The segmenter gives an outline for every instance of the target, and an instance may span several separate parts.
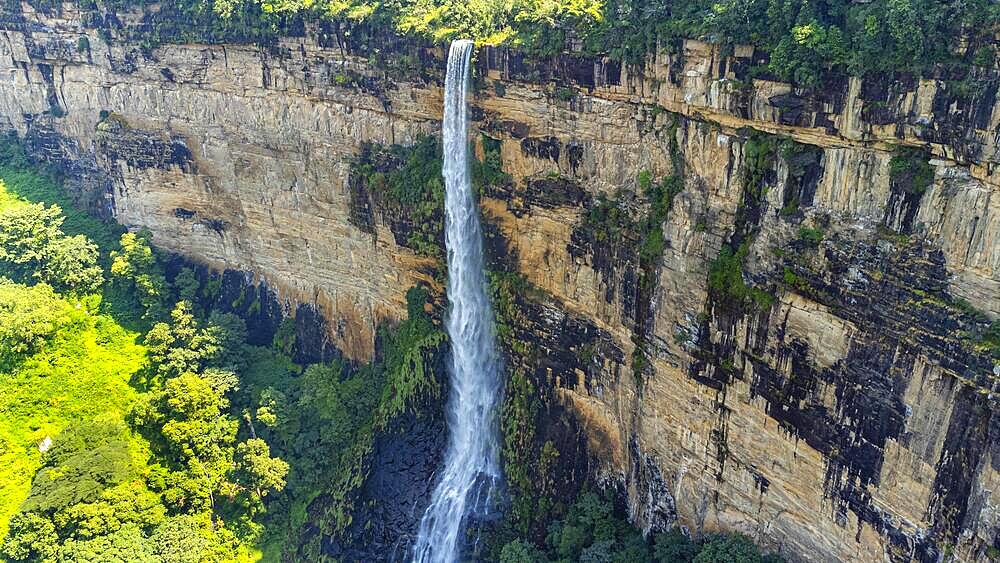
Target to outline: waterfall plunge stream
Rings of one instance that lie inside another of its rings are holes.
[[[447,294],[450,304],[446,326],[451,342],[450,380],[451,384],[447,416],[450,433],[444,467],[421,521],[414,551],[414,561],[421,563],[439,562],[448,563],[458,560],[466,516],[490,510],[490,497],[500,477],[495,412],[500,393],[499,366],[493,323],[494,318],[487,292],[479,211],[472,189],[469,170],[466,96],[468,86],[469,64],[473,43],[467,40],[455,40],[450,47],[445,85],[443,132],[443,175],[445,179],[445,221],[448,273]]]

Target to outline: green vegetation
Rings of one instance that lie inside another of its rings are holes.
[[[1000,364],[1000,321],[993,321],[985,331],[978,335],[976,345],[979,350],[989,353],[992,357],[995,364]]]
[[[783,206],[779,214],[784,217],[794,216],[799,210],[805,190],[810,188],[806,185],[806,181],[818,181],[818,179],[807,178],[807,174],[812,166],[819,167],[822,157],[823,150],[819,147],[800,143],[786,137],[778,142],[777,153],[786,166],[788,171],[783,199]]]
[[[241,318],[201,308],[219,293],[218,278],[203,280],[185,267],[170,280],[148,233],[121,233],[116,227],[79,214],[66,204],[57,175],[33,168],[15,147],[0,144],[0,221],[5,221],[0,266],[0,464],[0,555],[7,560],[192,561],[274,560],[300,548],[315,556],[316,546],[300,538],[308,507],[320,496],[328,497],[317,525],[330,534],[351,524],[356,492],[365,477],[376,433],[388,430],[398,416],[417,415],[441,394],[438,368],[446,346],[445,336],[426,311],[429,297],[416,287],[408,293],[408,318],[396,328],[379,328],[380,353],[373,364],[349,366],[339,361],[302,367],[291,361],[296,336],[293,322],[283,322],[270,348],[246,345],[247,330]],[[74,239],[80,260],[52,266],[63,239]]]
[[[110,250],[116,248],[120,234],[125,230],[120,225],[104,222],[79,209],[76,204],[62,188],[59,173],[54,170],[41,168],[32,164],[15,137],[9,136],[0,136],[0,177],[6,182],[6,191],[0,194],[0,205],[5,209],[13,203],[22,202],[44,203],[60,207],[62,221],[60,225],[61,230],[68,235],[83,235],[97,246],[102,251],[102,261]]]
[[[677,149],[675,136],[671,134],[670,138],[672,159],[675,173],[654,184],[650,176],[644,172],[639,174],[638,183],[649,204],[649,211],[641,221],[639,226],[642,237],[639,248],[639,305],[636,310],[635,326],[632,332],[632,339],[634,347],[631,359],[632,370],[638,386],[642,385],[642,375],[647,364],[647,346],[646,321],[660,264],[666,244],[663,233],[663,226],[673,205],[675,197],[684,189],[683,162]]]
[[[784,285],[801,293],[807,295],[809,294],[810,286],[807,280],[804,279],[793,271],[791,267],[783,266],[782,281]]]
[[[273,499],[269,498],[264,542],[265,552],[275,557],[281,552],[314,561],[319,551],[319,538],[301,538],[307,509],[318,496],[326,494],[331,497],[315,524],[326,533],[341,533],[353,522],[355,494],[368,474],[368,460],[377,432],[387,431],[396,417],[407,415],[419,416],[440,396],[443,377],[438,365],[447,346],[445,334],[425,310],[429,297],[422,288],[411,288],[407,294],[408,318],[393,329],[380,328],[381,356],[375,362],[352,368],[339,361],[309,366],[302,371],[285,356],[264,348],[249,348],[248,368],[241,373],[242,390],[234,401],[234,406],[250,421],[258,436],[270,444],[275,455],[287,461],[290,467],[285,490]]]
[[[497,337],[500,343],[513,353],[527,358],[531,353],[530,344],[516,337],[515,327],[524,327],[527,321],[521,309],[521,301],[524,297],[536,294],[540,291],[530,284],[521,274],[512,272],[488,271],[487,276],[491,300],[495,315],[495,328]]]
[[[956,334],[972,352],[979,354],[985,354],[991,357],[995,365],[1000,365],[1000,320],[992,320],[983,312],[964,299],[951,297],[939,294],[935,295],[921,293],[922,297],[921,303],[925,305],[933,305],[943,307],[966,318],[965,329]]]
[[[83,235],[66,236],[61,229],[63,219],[61,209],[55,205],[48,206],[9,200],[0,211],[0,267],[11,277],[20,281],[35,279],[46,283],[62,291],[74,293],[89,293],[99,288],[103,282],[102,270],[97,262],[97,247]],[[0,179],[0,191],[6,193],[6,188]]]
[[[117,30],[127,38],[150,46],[161,42],[212,41],[250,41],[272,45],[280,35],[299,31],[306,22],[323,22],[352,43],[365,45],[381,58],[374,43],[380,29],[436,43],[467,36],[482,44],[511,44],[537,56],[563,52],[569,39],[581,39],[586,54],[605,54],[630,64],[642,64],[645,56],[661,45],[674,50],[680,40],[691,37],[728,46],[751,43],[769,52],[769,62],[753,71],[807,87],[818,87],[829,72],[856,74],[903,72],[928,73],[937,65],[951,70],[993,65],[996,57],[991,34],[1000,19],[1000,6],[989,0],[946,2],[939,0],[877,0],[870,2],[787,0],[682,0],[665,4],[652,0],[564,0],[516,2],[512,0],[415,0],[399,3],[379,3],[368,0],[214,0],[206,4],[199,0],[174,0],[164,4],[143,28]],[[117,0],[107,3],[79,0],[94,25],[101,22],[101,12],[146,4],[141,0]],[[112,37],[107,29],[101,30],[106,40]],[[969,46],[960,53],[958,45]]]
[[[433,258],[442,259],[444,186],[441,170],[442,160],[440,143],[434,136],[423,136],[410,146],[395,145],[384,147],[369,143],[363,146],[360,159],[352,167],[351,173],[352,181],[360,182],[360,186],[370,194],[375,205],[390,221],[404,226],[400,230],[405,232],[405,244],[416,252]]]
[[[440,386],[433,365],[446,340],[445,332],[436,327],[424,309],[429,297],[423,288],[413,287],[407,293],[407,320],[394,330],[383,329],[381,333],[384,349],[384,368],[386,381],[381,395],[376,418],[377,427],[383,428],[396,417],[405,414],[419,415],[422,407],[440,398]]]
[[[602,192],[591,205],[583,219],[582,229],[588,234],[588,238],[600,245],[606,244],[611,245],[616,241],[623,241],[623,238],[636,232],[638,228],[634,220],[621,203],[621,195],[616,193],[614,198],[609,198]]]
[[[801,226],[798,231],[799,239],[804,242],[807,246],[816,247],[821,243],[825,236],[825,232],[824,229],[805,226]]]
[[[751,307],[763,310],[769,308],[774,302],[774,296],[760,288],[748,286],[744,279],[743,264],[749,250],[749,244],[745,242],[734,251],[729,245],[724,245],[718,256],[710,265],[708,280],[709,293],[728,311],[742,312]]]
[[[765,176],[778,152],[779,140],[773,136],[755,131],[751,131],[744,144],[743,189],[741,202],[737,212],[736,222],[738,227],[747,228],[755,224],[766,195]]]
[[[642,374],[647,364],[647,319],[660,264],[667,245],[663,230],[677,195],[684,189],[684,161],[677,146],[676,133],[679,122],[675,118],[665,130],[669,143],[671,157],[672,173],[656,181],[650,171],[642,169],[636,178],[636,193],[617,191],[612,199],[601,193],[592,202],[573,233],[573,238],[586,244],[586,249],[592,256],[595,269],[602,273],[606,283],[612,283],[614,269],[635,267],[637,290],[634,323],[632,333],[633,351],[631,357],[631,367],[638,385],[642,384]]]
[[[0,352],[0,471],[0,538],[5,533],[8,520],[28,497],[33,475],[42,467],[43,457],[38,448],[48,440],[60,444],[66,429],[76,423],[102,416],[109,420],[121,421],[138,395],[128,384],[129,378],[145,364],[144,349],[135,343],[135,334],[122,328],[109,317],[96,311],[93,306],[96,300],[79,301],[58,296],[49,286],[42,284],[29,287],[11,282],[0,282]],[[135,450],[141,451],[142,447],[138,440],[133,440]]]
[[[917,195],[923,194],[932,183],[934,178],[934,167],[929,163],[930,155],[925,151],[907,147],[898,147],[890,161],[890,182],[892,186],[910,194]]]
[[[512,177],[502,171],[501,141],[481,134],[480,139],[484,157],[482,161],[475,159],[471,162],[472,174],[472,179],[474,186],[480,189],[487,186],[500,186],[512,183]]]
[[[501,413],[501,429],[504,439],[502,451],[507,482],[512,492],[509,520],[513,529],[523,535],[527,535],[547,521],[554,506],[553,489],[549,478],[543,471],[559,454],[551,442],[544,443],[540,451],[536,446],[536,429],[541,406],[535,387],[523,370],[515,370],[508,381]]]
[[[769,65],[758,70],[809,87],[817,86],[829,70],[859,75],[874,72],[910,71],[920,73],[937,64],[966,63],[973,58],[974,47],[963,56],[951,51],[959,37],[967,38],[972,45],[990,45],[988,30],[1000,19],[997,4],[982,0],[956,4],[930,0],[880,0],[862,3],[835,1],[817,3],[804,0],[773,2],[761,0],[686,0],[663,6],[650,0],[609,0],[604,7],[602,21],[587,38],[591,50],[605,50],[627,61],[637,62],[658,44],[670,45],[683,38],[697,38],[724,44],[754,44],[770,52]],[[984,54],[978,62],[989,60]]]
[[[640,264],[652,267],[661,258],[666,245],[662,229],[672,207],[675,197],[683,190],[683,178],[678,175],[667,176],[658,182],[654,182],[649,171],[642,171],[637,178],[637,184],[648,205],[648,212],[635,219],[626,207],[623,194],[618,193],[612,198],[608,198],[606,194],[599,194],[583,217],[579,229],[597,246],[626,244],[638,236],[637,258]],[[641,268],[644,272],[649,268]]]
[[[441,173],[442,159],[440,140],[432,136],[421,136],[411,145],[382,146],[369,142],[363,146],[360,156],[351,169],[352,206],[358,207],[368,201],[378,213],[380,219],[388,223],[398,243],[422,255],[444,261],[444,185]],[[499,141],[483,135],[480,139],[484,157],[481,161],[474,158],[471,163],[471,174],[474,188],[480,191],[487,186],[502,186],[512,183],[510,175],[503,172]]]
[[[524,307],[527,299],[538,300],[542,298],[541,290],[533,286],[519,273],[490,271],[488,275],[491,298],[496,316],[495,325],[499,342],[509,358],[508,376],[500,412],[500,426],[503,439],[501,454],[510,502],[498,537],[540,537],[552,516],[565,512],[565,505],[557,498],[556,479],[556,464],[561,454],[555,444],[537,432],[545,405],[552,400],[549,390],[536,384],[530,371],[535,362],[538,351],[532,343],[519,337],[515,331],[528,326],[529,321]]]
[[[575,99],[578,94],[577,88],[567,87],[559,87],[554,90],[553,95],[556,100],[566,103],[571,101]]]
[[[723,245],[718,256],[709,264],[708,287],[711,300],[727,311],[741,313],[749,309],[766,310],[773,304],[775,297],[761,288],[747,285],[743,268],[763,209],[766,192],[765,175],[772,165],[775,157],[789,153],[789,145],[773,136],[752,131],[744,144],[743,190],[741,203],[737,210],[735,230],[728,242]]]
[[[150,244],[150,233],[144,230],[137,233],[126,233],[121,236],[120,249],[112,250],[110,254],[112,261],[110,270],[114,280],[124,294],[142,305],[144,319],[154,319],[163,315],[165,293],[167,289],[166,279]]]
[[[640,188],[649,204],[649,212],[640,220],[639,229],[642,234],[642,238],[639,249],[640,264],[649,264],[648,268],[641,268],[643,273],[653,268],[662,256],[666,246],[666,242],[663,236],[663,226],[673,205],[675,197],[683,190],[684,184],[683,177],[676,175],[671,175],[656,183],[647,179],[644,183],[641,175],[639,181]]]
[[[0,268],[0,483],[0,537],[6,534],[9,519],[28,497],[34,475],[43,465],[41,449],[73,424],[100,416],[122,419],[137,395],[127,382],[145,364],[144,349],[135,343],[136,334],[118,325],[104,310],[101,296],[92,294],[102,276],[92,241],[112,241],[117,235],[106,232],[102,223],[74,210],[59,189],[55,175],[31,169],[20,147],[6,139],[0,141],[0,219],[3,223]],[[22,517],[17,526],[31,527],[32,517]],[[77,255],[60,256],[68,247],[77,249]],[[54,205],[44,205],[31,200],[42,200]]]
[[[0,310],[5,328],[2,338],[2,436],[6,470],[2,514],[5,532],[0,551],[8,560],[128,560],[247,559],[254,544],[253,519],[264,495],[282,487],[287,465],[267,454],[267,445],[238,436],[238,420],[228,413],[228,393],[237,381],[226,350],[241,345],[246,331],[229,334],[233,321],[203,326],[191,315],[186,302],[177,303],[171,323],[156,323],[140,346],[136,334],[120,326],[98,294],[103,278],[96,245],[85,235],[64,236],[60,228],[67,220],[58,207],[32,204],[13,196],[55,180],[52,175],[34,174],[20,162],[15,174],[3,177],[14,189],[5,190],[0,215],[15,218],[5,233],[4,247],[32,260],[5,260],[0,273],[24,282],[0,281]],[[63,238],[73,238],[84,251],[84,268],[56,270],[50,264],[52,247]],[[71,282],[84,276],[54,278],[45,274],[51,271],[87,272],[88,282]],[[122,235],[118,249],[101,249],[102,256],[121,255],[133,237]],[[58,280],[57,289],[45,282]],[[57,190],[56,185],[36,193]]]
[[[504,563],[590,562],[631,563],[778,563],[784,560],[776,555],[763,555],[747,536],[736,534],[728,535],[710,535],[695,543],[677,529],[654,535],[651,542],[644,539],[639,531],[630,525],[614,507],[609,500],[594,492],[583,492],[569,508],[564,516],[548,525],[544,540],[537,543],[521,536],[508,540],[499,550],[498,560]]]

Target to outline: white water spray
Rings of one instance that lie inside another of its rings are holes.
[[[500,477],[495,412],[499,394],[499,365],[493,325],[493,314],[487,292],[479,211],[472,189],[469,170],[466,99],[472,41],[458,40],[451,43],[445,85],[443,133],[443,173],[445,180],[445,216],[448,277],[447,295],[450,302],[447,329],[451,341],[450,392],[448,408],[449,439],[444,468],[422,520],[414,550],[414,561],[421,563],[458,561],[461,548],[459,540],[465,529],[463,523],[469,514],[481,514],[490,509],[490,497]]]

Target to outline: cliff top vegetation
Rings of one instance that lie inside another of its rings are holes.
[[[996,35],[1000,18],[1000,4],[990,0],[873,0],[865,3],[846,0],[452,0],[395,0],[384,2],[369,0],[168,0],[158,4],[146,24],[147,40],[164,43],[189,40],[270,42],[280,35],[301,33],[306,22],[318,22],[340,39],[357,42],[376,35],[375,30],[387,30],[433,43],[443,43],[459,37],[473,38],[480,44],[509,44],[536,56],[554,55],[573,45],[573,51],[591,55],[606,55],[629,64],[641,64],[647,55],[657,49],[675,50],[682,39],[698,39],[727,46],[750,43],[768,53],[752,73],[810,87],[819,86],[828,73],[859,75],[902,71],[919,75],[934,72],[956,82],[966,79],[972,67],[994,68],[996,57]],[[96,14],[147,4],[146,0],[80,0],[82,7]],[[33,4],[52,4],[47,0],[33,0]],[[91,22],[109,21],[104,16]]]

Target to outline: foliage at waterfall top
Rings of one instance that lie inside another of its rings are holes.
[[[338,36],[376,42],[368,46],[377,51],[381,45],[372,30],[385,28],[438,43],[461,37],[473,38],[480,44],[511,44],[538,56],[563,52],[569,38],[581,41],[584,53],[603,54],[631,63],[639,63],[656,48],[675,49],[680,39],[693,38],[726,45],[753,44],[771,55],[754,73],[816,87],[828,70],[859,75],[871,72],[927,72],[935,65],[943,65],[950,80],[961,80],[957,68],[992,67],[996,59],[994,36],[1000,19],[1000,4],[990,0],[877,0],[854,2],[847,0],[583,0],[396,0],[388,3],[369,0],[169,0],[147,22],[148,40],[172,42],[199,38],[220,41],[249,39],[262,42],[302,28],[302,23],[309,20],[333,23]],[[102,5],[117,9],[146,0],[118,0]],[[93,0],[80,0],[85,8],[98,9]]]

